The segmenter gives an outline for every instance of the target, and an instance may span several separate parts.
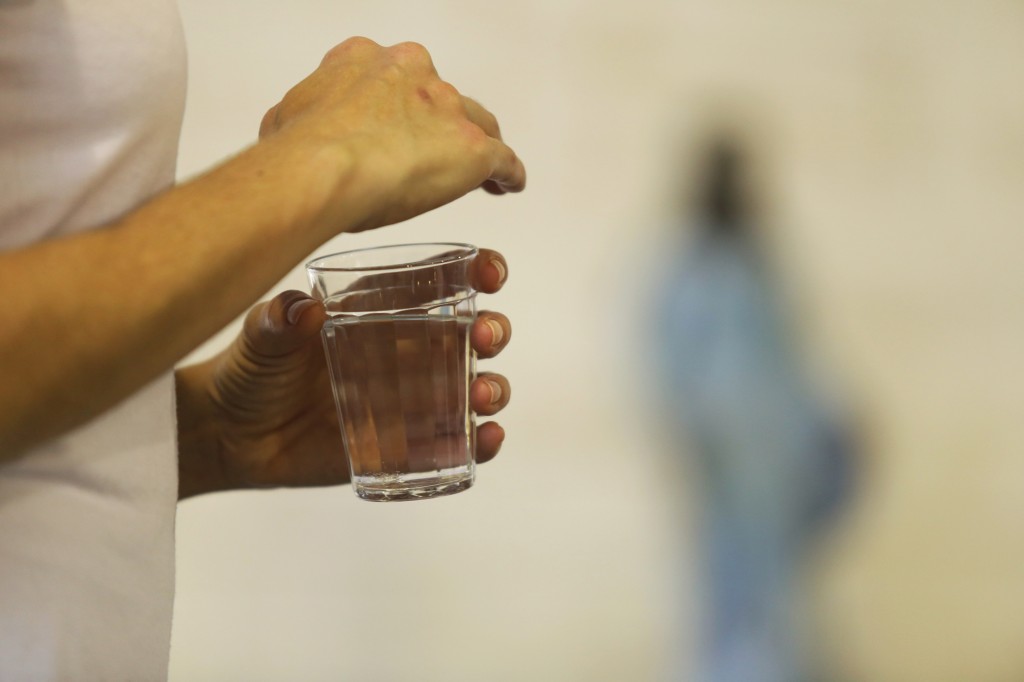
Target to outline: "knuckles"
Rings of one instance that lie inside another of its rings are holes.
[[[342,59],[346,59],[351,58],[357,55],[365,55],[382,49],[380,45],[368,38],[357,36],[347,39],[329,50],[324,57],[323,62],[327,63]]]
[[[392,57],[398,62],[404,65],[415,66],[432,66],[432,59],[426,47],[419,43],[408,41],[393,45],[389,50]]]
[[[264,137],[275,131],[279,127],[278,114],[280,104],[273,106],[266,112],[261,121],[259,129],[259,136]]]
[[[463,139],[468,151],[477,157],[486,157],[490,155],[491,147],[491,139],[483,129],[468,119],[465,119],[459,122],[459,125]]]
[[[430,100],[437,105],[445,108],[462,107],[462,97],[458,90],[451,84],[443,80],[437,79],[424,88],[429,95]]]
[[[327,64],[338,61],[368,58],[376,54],[385,53],[390,61],[404,67],[433,67],[432,60],[427,48],[419,43],[409,41],[400,43],[387,48],[383,47],[369,38],[358,36],[347,39],[329,50],[323,58],[323,63]]]

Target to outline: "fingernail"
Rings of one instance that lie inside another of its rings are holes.
[[[489,380],[487,382],[491,394],[490,403],[494,405],[498,404],[502,396],[503,392],[500,384]]]
[[[499,286],[504,284],[507,277],[507,270],[504,264],[500,259],[495,258],[490,261],[490,263],[498,272],[499,277],[498,282]]]
[[[503,328],[499,322],[493,319],[487,319],[486,324],[492,333],[491,347],[496,347],[504,340],[504,332]]]
[[[316,304],[316,300],[309,298],[301,298],[289,305],[286,311],[286,319],[290,325],[295,325],[298,321],[304,311]]]

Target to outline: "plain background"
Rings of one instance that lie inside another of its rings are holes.
[[[596,681],[688,679],[697,633],[692,545],[693,484],[677,444],[666,443],[650,408],[650,279],[662,262],[697,139],[721,121],[750,133],[763,153],[763,188],[771,198],[767,234],[800,314],[808,350],[829,368],[858,413],[866,440],[861,493],[846,520],[808,563],[807,591],[828,679],[886,682],[1024,679],[1024,215],[1024,5],[1018,2],[755,0],[529,0],[504,4],[454,0],[181,0],[192,67],[179,173],[187,178],[252,142],[264,111],[314,68],[327,48],[354,34],[386,44],[413,39],[429,47],[441,76],[497,113],[507,139],[527,162],[530,188],[520,196],[496,198],[479,193],[403,225],[334,240],[316,253],[402,241],[465,240],[503,251],[512,270],[507,290],[481,303],[513,318],[514,340],[495,365],[513,380],[513,402],[500,418],[509,433],[501,457],[479,470],[477,487],[452,498],[396,505],[362,503],[347,488],[227,494],[184,502],[178,514],[178,580],[171,662],[171,680]],[[235,324],[192,356],[205,357],[233,337]],[[299,268],[274,289],[307,287]]]

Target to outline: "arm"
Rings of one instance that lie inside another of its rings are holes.
[[[8,293],[0,317],[0,462],[99,414],[173,366],[175,362],[242,311],[308,253],[339,232],[363,230],[403,220],[448,202],[479,186],[518,191],[525,181],[521,163],[501,141],[492,117],[437,78],[425,49],[408,44],[385,48],[359,38],[335,47],[311,76],[291,90],[263,121],[260,142],[203,176],[164,193],[115,222],[94,231],[0,254],[0,290]]]
[[[99,414],[170,367],[187,352],[219,329],[328,235],[313,229],[313,222],[294,198],[304,196],[304,176],[317,170],[297,162],[298,149],[267,140],[205,176],[166,193],[121,220],[104,228],[0,255],[0,290],[9,293],[0,311],[0,361],[4,378],[0,390],[0,452],[7,457]],[[339,174],[341,166],[324,161],[325,170]]]

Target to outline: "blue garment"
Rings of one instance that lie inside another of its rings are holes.
[[[671,417],[695,451],[700,479],[699,544],[708,609],[703,623],[708,639],[699,651],[702,682],[800,682],[806,679],[806,634],[800,621],[798,569],[815,530],[838,508],[849,485],[851,446],[841,423],[821,399],[790,342],[785,313],[754,246],[742,231],[703,229],[660,287],[657,308],[658,373]]]

